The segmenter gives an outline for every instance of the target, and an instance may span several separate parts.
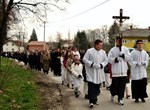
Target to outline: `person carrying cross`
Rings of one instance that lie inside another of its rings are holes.
[[[114,101],[114,96],[117,95],[118,97],[118,102],[120,105],[124,105],[123,99],[124,95],[124,93],[126,85],[127,72],[128,68],[127,62],[130,60],[130,53],[127,47],[121,45],[120,40],[121,40],[120,36],[116,38],[116,43],[115,47],[111,48],[111,49],[108,54],[108,60],[109,62],[112,66],[112,83],[110,87],[111,99],[111,101]]]

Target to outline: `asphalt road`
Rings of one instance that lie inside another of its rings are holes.
[[[118,104],[117,99],[117,95],[115,98],[114,102],[111,102],[110,97],[111,96],[109,91],[105,88],[101,88],[101,93],[98,97],[98,99],[99,105],[94,105],[93,110],[150,110],[150,84],[149,85],[148,83],[147,90],[149,97],[145,99],[147,101],[144,103],[140,101],[139,103],[135,103],[133,99],[131,97],[128,99],[124,98],[124,105],[122,106]],[[79,97],[77,98],[75,97],[73,93],[73,89],[69,88],[66,87],[65,91],[63,93],[64,95],[68,95],[69,99],[69,107],[68,105],[67,110],[86,110],[90,109],[89,107],[89,103],[87,99],[84,98],[83,89],[83,82],[81,88],[81,93]],[[52,78],[57,81],[57,82],[61,84],[61,77],[52,76],[54,75],[51,73],[50,72],[47,76]]]

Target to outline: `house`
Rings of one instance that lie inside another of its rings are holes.
[[[40,41],[32,41],[28,43],[28,51],[32,51],[39,50],[40,51],[45,50],[49,51],[50,47],[49,48],[49,43],[48,42]]]
[[[50,46],[52,50],[59,47],[58,46],[60,43],[61,48],[60,46],[61,49],[65,49],[69,47],[73,47],[73,40],[63,40],[60,42],[52,42],[51,41]]]
[[[3,47],[3,52],[17,52],[18,51],[23,52],[25,49],[23,45],[23,42],[19,40],[10,40],[4,44]]]
[[[122,36],[123,40],[122,38],[122,44],[127,47],[129,48],[133,48],[135,44],[135,42],[138,38],[139,39],[143,40],[144,44],[143,46],[144,50],[147,50],[145,51],[150,52],[150,28],[146,29],[137,29],[131,28],[127,30],[122,32]],[[119,36],[119,34],[114,34],[116,35],[112,35],[115,36]]]
[[[73,40],[64,40],[62,45],[62,49],[63,48],[73,47]]]

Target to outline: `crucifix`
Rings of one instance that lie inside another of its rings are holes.
[[[120,9],[120,16],[114,16],[111,18],[118,20],[119,22],[120,31],[119,35],[120,39],[120,44],[119,49],[121,52],[122,40],[122,26],[123,22],[127,19],[129,19],[129,16],[123,16],[123,9]]]

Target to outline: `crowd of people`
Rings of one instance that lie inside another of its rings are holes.
[[[118,95],[118,102],[120,105],[124,105],[123,99],[125,94],[127,99],[130,97],[128,84],[131,79],[131,94],[133,99],[135,99],[135,103],[139,103],[139,98],[143,103],[148,96],[146,88],[147,84],[147,73],[146,69],[148,65],[149,61],[149,56],[146,51],[142,49],[143,41],[138,39],[135,43],[136,47],[131,53],[127,47],[120,45],[120,37],[116,37],[115,46],[111,48],[109,52],[103,51],[103,42],[100,40],[95,40],[94,47],[87,50],[82,50],[78,51],[76,47],[72,48],[70,47],[65,50],[61,50],[58,48],[53,51],[49,52],[45,51],[40,52],[38,51],[26,53],[25,52],[19,53],[20,52],[10,53],[6,52],[2,53],[2,56],[7,57],[13,58],[23,62],[27,65],[32,69],[39,71],[43,71],[44,74],[48,74],[50,70],[56,76],[61,76],[62,84],[70,88],[74,89],[74,94],[77,99],[80,95],[80,89],[81,83],[83,80],[85,99],[89,99],[89,107],[92,108],[98,104],[98,95],[100,94],[102,86],[109,90],[111,95],[111,101],[114,101],[114,97]]]

